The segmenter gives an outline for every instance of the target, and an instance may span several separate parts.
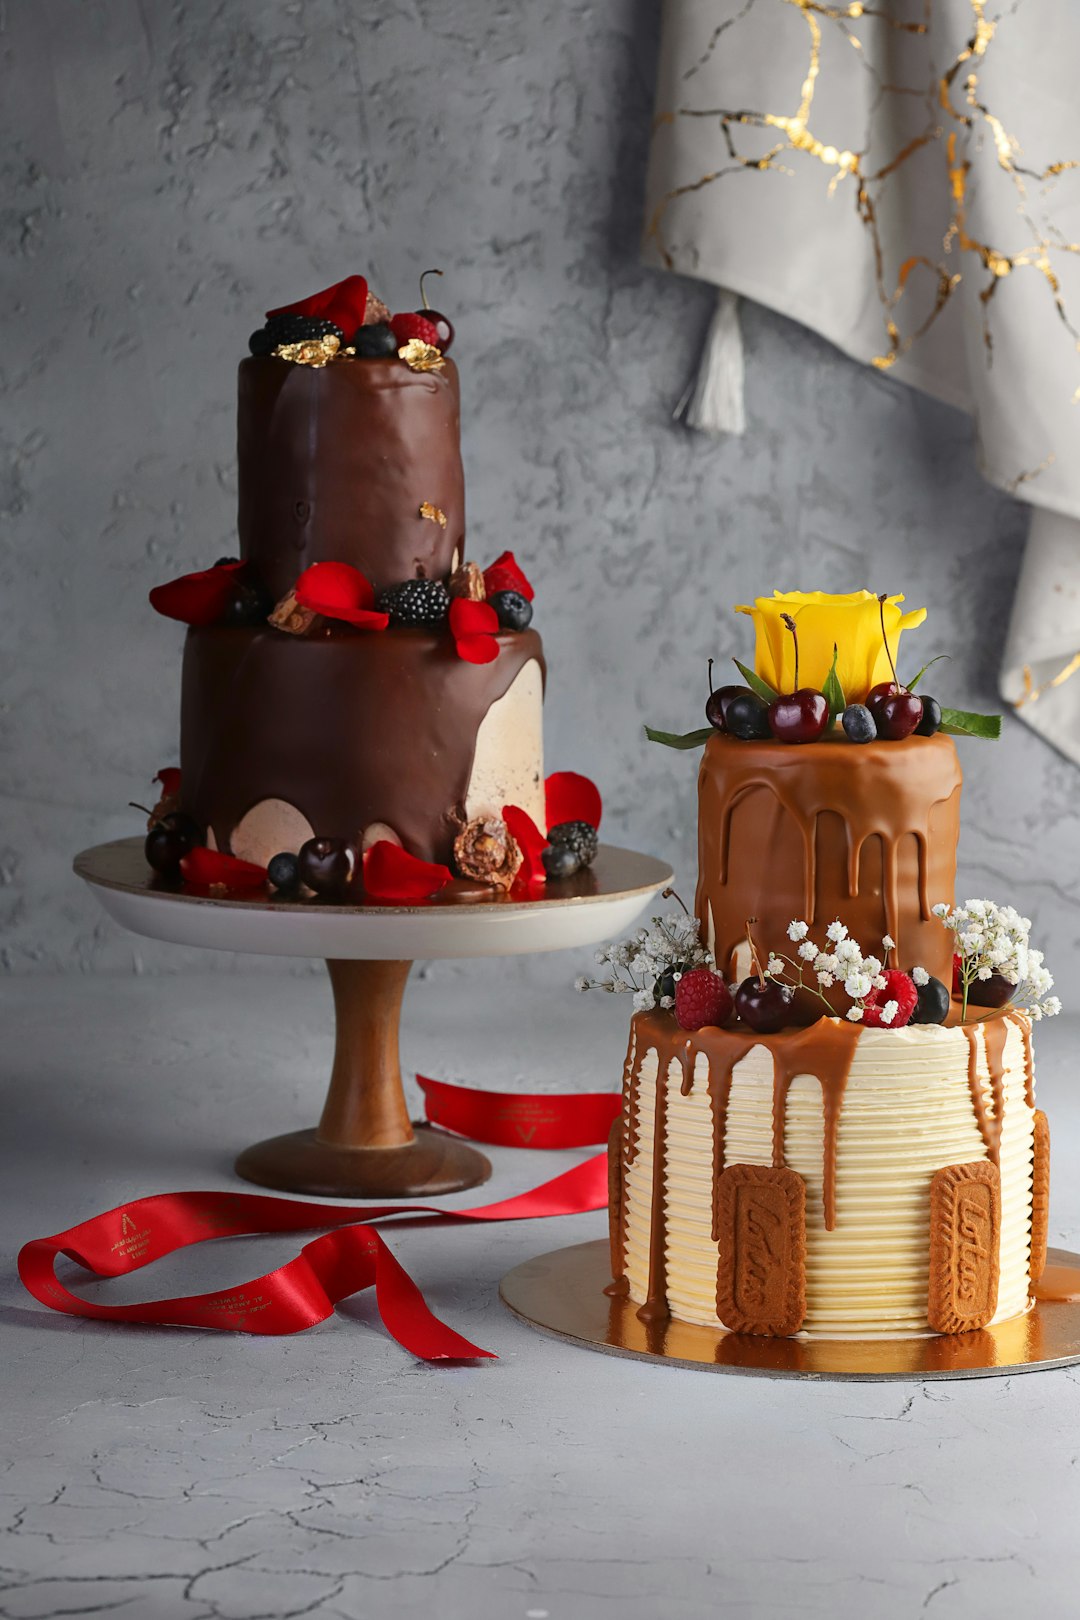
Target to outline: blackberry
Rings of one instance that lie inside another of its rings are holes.
[[[528,627],[533,617],[533,606],[520,592],[509,590],[495,592],[487,599],[495,610],[501,627],[515,631],[522,631]]]
[[[450,598],[446,586],[439,580],[416,578],[387,589],[381,595],[378,602],[379,610],[389,613],[391,626],[400,627],[436,627],[444,622],[449,612]]]
[[[258,625],[265,622],[274,605],[271,599],[258,587],[250,584],[238,583],[225,607],[222,617],[222,622],[235,625],[248,626]]]
[[[548,839],[550,844],[570,849],[576,855],[581,866],[590,866],[598,851],[598,836],[595,828],[585,821],[562,822],[549,830]]]
[[[263,328],[253,334],[249,340],[249,348],[253,354],[271,354],[278,346],[314,340],[328,336],[336,336],[340,343],[344,343],[344,335],[341,328],[329,320],[292,313],[285,313],[269,319]]]

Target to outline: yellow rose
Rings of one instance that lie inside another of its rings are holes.
[[[875,594],[864,590],[844,595],[815,592],[774,593],[773,598],[758,597],[752,606],[738,606],[735,611],[752,616],[756,628],[755,672],[778,692],[787,693],[795,688],[795,653],[793,637],[780,616],[787,613],[795,620],[798,629],[800,686],[822,688],[832,662],[834,643],[838,649],[837,674],[848,702],[862,701],[873,686],[892,678],[882,634],[879,601]],[[902,614],[898,604],[904,601],[903,594],[889,597],[884,604],[884,620],[893,659],[897,658],[900,632],[921,624],[926,616],[925,608]]]

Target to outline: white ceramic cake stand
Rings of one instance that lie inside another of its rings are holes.
[[[336,1010],[336,1048],[328,1092],[319,1127],[262,1141],[240,1153],[235,1166],[241,1177],[263,1186],[320,1196],[376,1198],[435,1196],[477,1185],[490,1176],[490,1162],[467,1142],[409,1121],[399,1063],[399,1029],[402,998],[412,961],[534,953],[592,944],[625,933],[652,897],[673,881],[669,866],[654,858],[605,844],[590,869],[552,888],[544,899],[486,901],[416,907],[354,907],[236,895],[221,898],[164,884],[145,864],[140,837],[99,845],[80,853],[73,866],[116,922],[136,933],[172,943],[258,954],[326,959]]]

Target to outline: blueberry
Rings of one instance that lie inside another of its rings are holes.
[[[544,850],[541,857],[547,877],[554,879],[562,879],[572,877],[579,871],[581,863],[577,852],[568,845],[554,844]]]
[[[909,1022],[914,1024],[943,1024],[949,1012],[951,1001],[949,989],[939,980],[931,976],[925,985],[917,987],[917,1004]]]
[[[222,623],[235,625],[249,626],[265,623],[273,604],[257,586],[237,584],[224,610]]]
[[[388,324],[379,323],[360,326],[349,344],[355,351],[356,356],[362,358],[371,358],[397,355],[398,341]]]
[[[296,888],[299,882],[299,866],[297,856],[290,852],[283,852],[272,857],[268,864],[267,873],[270,884],[278,891],[287,891]]]
[[[271,332],[265,326],[251,333],[248,345],[251,354],[255,356],[267,356],[271,354],[275,345]]]
[[[724,719],[728,733],[741,740],[767,739],[771,736],[768,705],[753,692],[749,691],[743,695],[736,696],[728,703]]]
[[[938,701],[932,697],[923,695],[922,700],[922,717],[915,729],[915,735],[930,736],[938,731],[942,723],[942,709]]]
[[[529,625],[533,617],[533,605],[520,593],[511,589],[493,593],[487,600],[495,610],[501,627],[515,631],[524,631]]]
[[[843,729],[849,740],[854,743],[868,743],[876,738],[877,730],[872,713],[865,705],[856,703],[846,706],[842,716]]]

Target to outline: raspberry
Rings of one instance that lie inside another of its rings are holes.
[[[873,989],[865,999],[862,1022],[865,1027],[899,1029],[909,1023],[918,1003],[918,992],[913,980],[908,974],[896,969],[885,969],[883,976],[887,984],[883,990]],[[897,1009],[891,1023],[885,1023],[881,1016],[881,1010],[890,1001],[896,1001]]]
[[[416,578],[390,588],[381,593],[378,603],[379,610],[389,613],[391,626],[404,627],[433,627],[443,623],[448,615],[450,599],[443,581]]]
[[[434,323],[422,315],[411,313],[402,313],[393,315],[389,323],[400,347],[413,339],[417,339],[436,348],[440,346],[438,329]]]
[[[675,987],[675,1016],[680,1026],[685,1029],[695,1030],[707,1025],[721,1025],[730,1018],[733,1008],[732,998],[724,979],[709,968],[697,968],[683,974]]]
[[[549,844],[571,848],[578,858],[580,865],[587,866],[594,860],[598,851],[598,836],[596,830],[591,824],[580,820],[560,823],[550,829],[548,833]]]

